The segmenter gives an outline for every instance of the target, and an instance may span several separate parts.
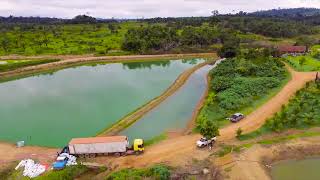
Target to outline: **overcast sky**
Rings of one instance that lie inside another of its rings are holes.
[[[16,16],[43,16],[48,17],[71,18],[80,14],[88,14],[95,17],[108,18],[114,17],[117,18],[165,17],[198,16],[208,16],[212,10],[219,10],[220,13],[231,13],[241,11],[239,10],[250,12],[258,10],[278,8],[311,7],[320,7],[320,0],[0,0],[0,16],[7,16],[11,15]]]

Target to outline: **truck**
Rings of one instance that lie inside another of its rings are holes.
[[[201,139],[196,142],[197,147],[201,148],[211,145],[209,144],[213,144],[215,141],[216,143],[217,137],[214,137],[210,139],[203,137]]]
[[[79,138],[75,138],[70,141],[68,145],[68,148],[69,154],[80,157],[81,158],[92,158],[98,155],[110,155],[121,156],[135,154],[139,154],[144,152],[144,143],[143,139],[135,139],[132,146],[129,146],[129,142],[128,137],[124,136],[110,136],[108,137],[101,137]]]

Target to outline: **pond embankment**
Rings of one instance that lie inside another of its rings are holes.
[[[219,159],[216,164],[224,169],[225,169],[224,175],[229,178],[232,179],[246,180],[251,179],[267,180],[271,179],[271,171],[276,162],[294,159],[303,159],[312,157],[316,157],[320,156],[320,136],[315,136],[317,137],[312,137],[297,139],[293,141],[276,144],[268,145],[255,145],[249,148],[238,154],[236,153],[231,155],[231,154]]]
[[[44,56],[8,56],[0,57],[0,59],[37,59],[50,58],[61,59],[60,61],[56,62],[26,67],[17,69],[12,71],[4,72],[0,72],[0,79],[19,77],[41,72],[52,71],[65,68],[83,64],[92,63],[96,63],[100,62],[111,63],[125,62],[144,61],[165,60],[171,59],[192,58],[196,58],[201,57],[206,58],[216,58],[218,54],[214,53],[196,53],[194,54],[174,54],[152,55],[141,55],[119,56],[97,56],[99,57],[89,55],[79,56],[70,56],[72,55],[64,56],[54,56],[50,55]]]
[[[101,133],[100,132],[99,136],[109,135],[113,135],[117,134],[134,123],[138,120],[143,116],[155,108],[159,105],[170,96],[175,93],[178,89],[182,87],[193,73],[194,73],[199,69],[213,62],[214,61],[208,61],[203,63],[202,63],[195,66],[189,69],[182,73],[170,87],[162,94],[149,102],[132,113],[128,115],[112,126]]]

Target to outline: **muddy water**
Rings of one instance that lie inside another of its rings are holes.
[[[192,117],[193,112],[200,99],[206,90],[207,84],[206,76],[212,67],[213,66],[208,65],[201,68],[191,75],[185,84],[176,92],[168,98],[157,107],[145,115],[138,121],[119,134],[128,135],[130,139],[141,138],[147,140],[160,135],[168,131],[173,131],[180,130],[185,128]]]
[[[320,158],[316,158],[312,159],[298,160],[293,160],[281,162],[276,164],[272,167],[271,175],[273,180],[319,180],[320,178],[320,170],[319,172],[320,164]]]
[[[65,145],[72,137],[82,137],[93,136],[102,130],[111,125],[124,116],[159,95],[173,83],[180,73],[186,70],[203,61],[204,60],[196,60],[190,61],[179,60],[175,61],[158,61],[147,63],[110,64],[91,66],[82,66],[61,70],[52,74],[45,74],[12,81],[6,82],[0,84],[0,140],[15,142],[21,140],[25,140],[27,145],[35,145],[59,147]]]

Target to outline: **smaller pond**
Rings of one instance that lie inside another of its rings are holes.
[[[319,180],[320,178],[320,158],[312,158],[314,159],[296,160],[292,160],[280,162],[276,164],[272,167],[271,174],[273,180]]]
[[[149,112],[134,124],[123,131],[119,134],[127,135],[131,140],[137,138],[142,138],[146,140],[151,139],[168,131],[172,130],[185,129],[192,116],[192,115],[196,106],[206,90],[207,84],[206,76],[212,67],[213,66],[208,65],[199,69],[192,74],[187,81],[179,90],[169,97],[157,107]]]

